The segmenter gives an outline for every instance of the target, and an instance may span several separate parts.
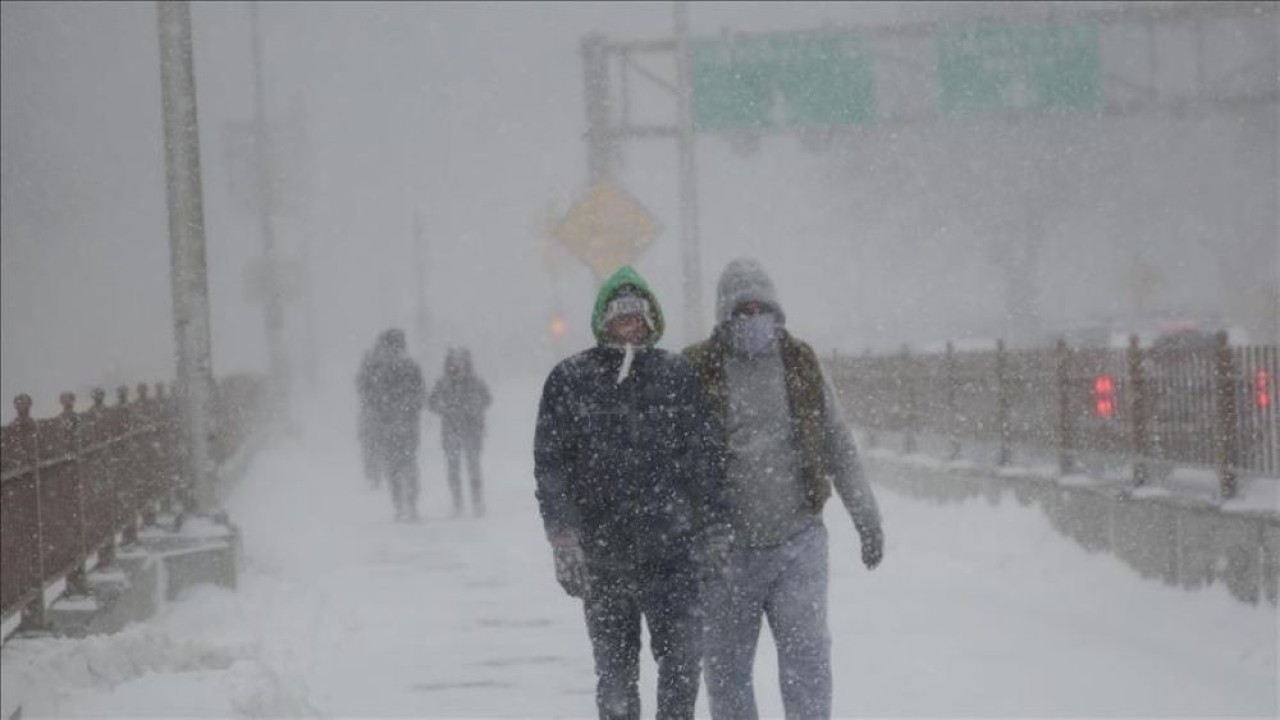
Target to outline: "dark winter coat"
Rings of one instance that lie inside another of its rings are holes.
[[[377,444],[388,444],[397,449],[416,448],[420,431],[420,416],[425,400],[426,390],[422,372],[418,364],[402,352],[392,352],[380,349],[366,357],[359,374],[357,384],[360,393],[365,431]]]
[[[447,439],[451,436],[459,436],[477,439],[483,435],[485,410],[491,404],[491,397],[485,383],[472,373],[460,373],[445,374],[436,382],[427,401],[427,408],[442,417],[442,432]]]
[[[549,538],[568,531],[576,533],[589,560],[633,565],[691,553],[696,536],[710,525],[729,522],[724,495],[724,434],[690,363],[679,355],[648,346],[635,349],[629,375],[619,381],[625,350],[603,343],[557,364],[544,385],[534,440],[536,495]],[[600,294],[605,300],[623,284],[635,287],[659,308],[640,276],[623,273],[606,283]],[[653,325],[661,329],[661,317]]]

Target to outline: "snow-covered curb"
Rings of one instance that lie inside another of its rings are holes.
[[[1280,600],[1280,519],[1276,514],[1253,509],[1226,511],[1217,504],[1166,491],[1136,493],[1122,483],[1103,482],[1086,475],[1057,476],[1053,473],[1007,467],[1003,472],[977,468],[968,462],[955,465],[920,455],[873,449],[867,452],[871,480],[880,487],[908,497],[948,505],[980,497],[995,505],[1010,496],[1023,506],[1037,506],[1055,530],[1090,552],[1105,552],[1121,560],[1141,577],[1188,589],[1223,584],[1235,599],[1248,604],[1276,605]]]
[[[1182,507],[1195,507],[1215,510],[1222,513],[1266,520],[1280,524],[1280,478],[1260,477],[1239,477],[1237,496],[1229,500],[1220,498],[1218,475],[1210,470],[1195,468],[1175,468],[1167,476],[1144,487],[1133,488],[1127,472],[1104,478],[1082,471],[1063,476],[1055,464],[1042,462],[1031,464],[1013,464],[1002,467],[986,466],[966,457],[950,461],[919,452],[909,454],[893,450],[882,444],[864,451],[868,457],[895,463],[911,465],[941,472],[1030,481],[1055,483],[1064,487],[1087,488],[1126,499],[1139,499]],[[861,447],[867,447],[862,432],[857,432]]]

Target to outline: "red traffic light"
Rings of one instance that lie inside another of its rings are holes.
[[[1112,377],[1104,374],[1096,377],[1094,381],[1094,409],[1097,416],[1107,418],[1113,417],[1115,410],[1115,404],[1114,385]]]

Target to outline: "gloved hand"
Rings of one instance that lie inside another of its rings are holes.
[[[590,587],[590,581],[585,556],[576,534],[564,533],[552,537],[551,540],[557,581],[569,596],[581,598],[585,596]]]
[[[704,583],[714,582],[722,579],[727,571],[733,539],[732,528],[726,524],[710,526],[701,536],[696,555],[698,559],[700,576]]]
[[[864,565],[870,570],[874,570],[882,560],[883,554],[883,531],[877,527],[861,531],[861,552]]]

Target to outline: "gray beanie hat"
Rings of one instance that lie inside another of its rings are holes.
[[[779,301],[774,285],[758,261],[750,258],[739,258],[732,261],[726,266],[719,279],[717,286],[716,320],[718,325],[730,319],[734,309],[743,303],[753,301],[771,307],[777,314],[781,323],[785,323],[785,314]]]

